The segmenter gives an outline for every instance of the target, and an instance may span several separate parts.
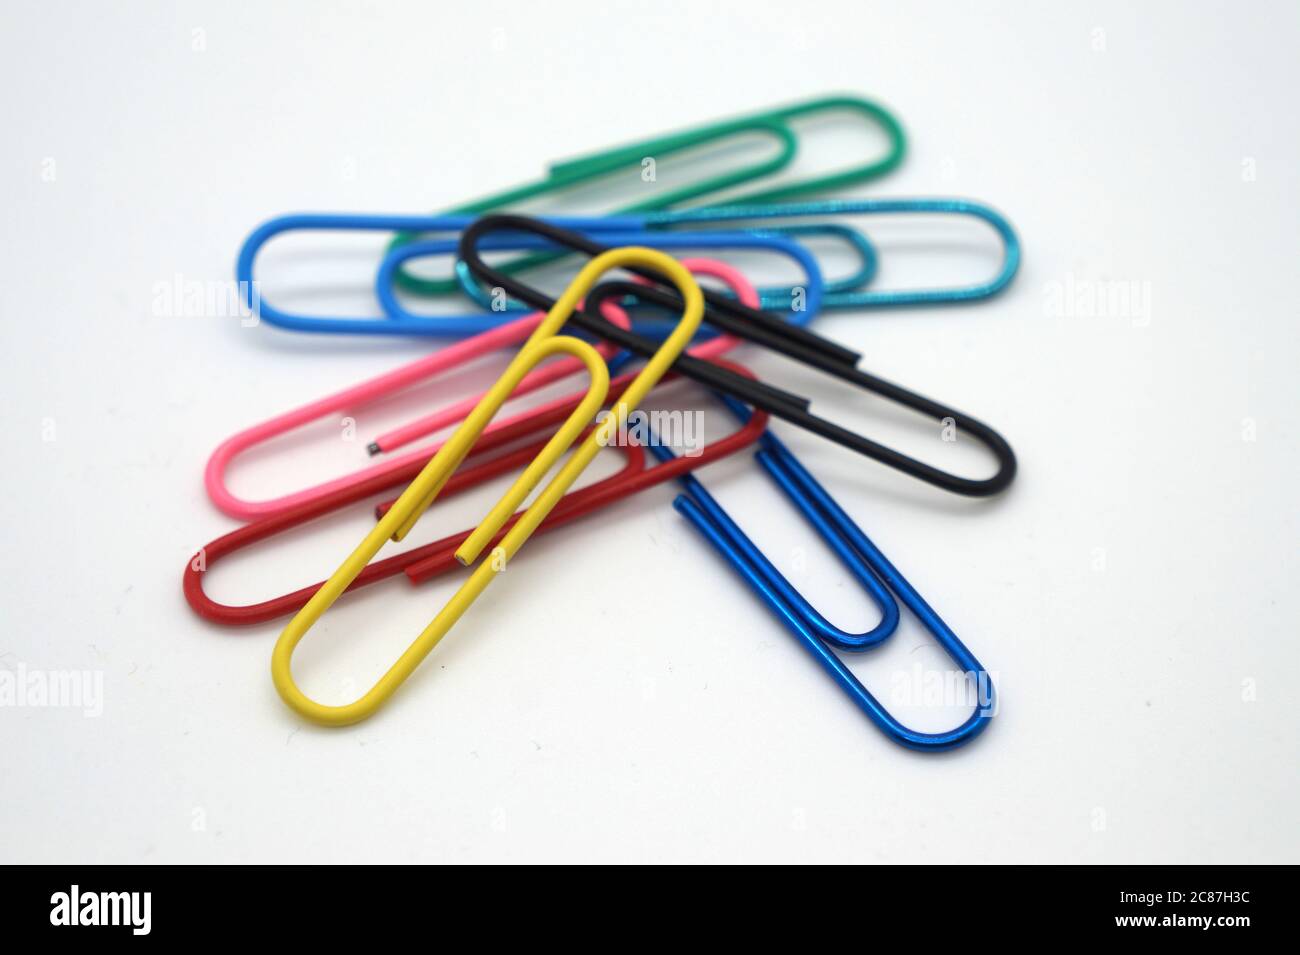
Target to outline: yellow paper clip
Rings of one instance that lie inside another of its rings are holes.
[[[373,714],[415,669],[510,560],[693,338],[703,318],[703,295],[689,271],[668,255],[643,247],[625,247],[608,251],[592,259],[577,275],[498,380],[372,530],[282,631],[272,654],[272,678],[279,695],[293,711],[316,723],[337,726],[355,723]],[[678,325],[622,395],[609,416],[588,436],[486,559],[480,563],[432,621],[370,690],[353,702],[338,706],[324,705],[306,696],[293,680],[291,658],[300,640],[372,559],[388,539],[401,540],[430,505],[521,379],[540,361],[562,352],[582,360],[592,378],[586,397],[455,554],[460,563],[469,566],[598,412],[608,393],[609,373],[604,361],[592,346],[578,338],[556,334],[597,280],[610,269],[636,266],[653,269],[671,280],[680,292],[685,306]]]

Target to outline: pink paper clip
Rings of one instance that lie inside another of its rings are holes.
[[[209,496],[221,512],[245,521],[272,516],[382,476],[400,472],[414,461],[426,461],[436,450],[436,446],[418,448],[307,488],[264,500],[247,500],[236,495],[226,484],[226,472],[236,456],[253,447],[344,409],[352,411],[411,387],[486,354],[523,342],[545,315],[539,311],[502,326],[461,341],[432,354],[244,430],[223,441],[210,456],[203,478]],[[475,395],[380,436],[371,446],[372,453],[389,452],[459,422],[481,399]],[[684,259],[683,264],[698,275],[717,278],[732,288],[745,304],[758,304],[751,285],[738,269],[713,259]],[[580,370],[580,363],[568,358],[537,370],[525,377],[513,395],[530,393]],[[732,336],[718,336],[690,349],[691,356],[708,359],[719,357],[740,342]],[[627,314],[618,306],[608,302],[602,312],[609,320],[626,328],[630,323]],[[514,424],[537,408],[492,423],[485,435]],[[608,361],[615,349],[603,343],[597,348]],[[543,407],[560,406],[572,400],[566,396]]]

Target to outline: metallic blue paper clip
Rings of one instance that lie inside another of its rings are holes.
[[[773,566],[692,474],[678,479],[686,491],[674,500],[674,506],[713,544],[856,705],[894,742],[915,750],[934,752],[960,747],[986,729],[995,712],[994,688],[987,672],[940,617],[784,445],[768,430],[761,439],[756,459],[871,594],[885,615],[874,630],[845,641],[845,634],[825,621]],[[978,693],[974,713],[956,729],[938,733],[923,733],[901,724],[864,686],[826,643],[851,651],[876,646],[891,634],[899,621],[895,594],[958,665]],[[653,442],[650,450],[663,461],[673,456],[672,451]],[[742,405],[724,397],[729,407],[745,421],[750,412]],[[879,593],[888,595],[888,604],[881,601]]]

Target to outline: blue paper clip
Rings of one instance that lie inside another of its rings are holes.
[[[274,218],[255,229],[241,247],[235,271],[244,305],[266,323],[291,331],[381,335],[462,337],[477,334],[519,317],[524,311],[510,310],[452,316],[421,315],[404,310],[391,290],[395,264],[417,255],[443,255],[456,253],[455,235],[478,217],[470,215],[419,216],[352,214],[297,214]],[[316,316],[283,311],[261,295],[255,276],[255,259],[267,242],[277,235],[298,230],[447,233],[453,237],[420,241],[394,250],[385,257],[375,284],[384,314],[374,317]],[[644,232],[640,215],[606,217],[549,218],[555,225],[601,236],[616,245],[633,243],[662,248],[745,248],[771,250],[792,257],[807,279],[805,309],[792,312],[792,321],[802,325],[812,320],[820,306],[823,283],[816,259],[800,243],[776,234],[757,234],[744,231],[688,233]],[[545,248],[545,244],[528,237],[503,237],[487,248]]]
[[[776,569],[691,473],[678,479],[686,491],[674,500],[674,506],[710,541],[867,717],[894,742],[911,749],[935,753],[963,745],[986,729],[995,712],[994,688],[988,673],[941,618],[784,445],[768,430],[760,439],[756,459],[866,588],[883,612],[881,623],[868,633],[850,637],[828,623]],[[978,695],[976,707],[968,719],[955,729],[938,733],[923,733],[901,724],[864,686],[826,643],[854,652],[878,645],[894,631],[899,620],[895,594],[973,682]],[[723,395],[723,399],[742,420],[748,420],[748,408]],[[673,452],[654,441],[649,449],[662,460],[672,459]]]

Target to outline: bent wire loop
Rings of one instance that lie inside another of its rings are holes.
[[[217,507],[230,516],[247,520],[271,515],[383,474],[404,474],[407,481],[417,472],[407,470],[412,463],[425,464],[435,449],[427,447],[393,456],[348,474],[290,493],[263,500],[248,500],[231,492],[226,478],[229,468],[237,456],[273,438],[289,433],[329,414],[346,410],[351,415],[368,405],[454,369],[488,353],[521,342],[544,319],[544,312],[537,312],[451,345],[444,349],[243,430],[222,442],[209,457],[204,476],[207,493]],[[371,453],[389,454],[418,439],[461,421],[483,396],[470,397],[379,436],[370,444]],[[582,368],[575,360],[565,359],[529,373],[512,393],[514,398],[537,389]],[[682,264],[696,274],[714,276],[737,290],[746,282],[742,273],[727,264],[709,259],[684,259]],[[735,337],[718,336],[689,350],[692,356],[716,358],[737,344]],[[615,324],[627,328],[627,315],[611,301],[600,309]],[[815,303],[820,297],[820,276],[814,264],[809,278],[811,299]],[[528,416],[520,415],[495,422],[485,430],[485,436]],[[615,346],[603,342],[596,347],[604,357],[612,359]],[[794,321],[808,321],[813,312],[792,315]]]
[[[846,563],[861,567],[901,600],[964,673],[977,694],[972,714],[957,728],[939,733],[920,732],[903,725],[859,680],[827,644],[851,650],[864,649],[831,638],[821,618],[767,560],[692,474],[680,478],[686,492],[676,498],[673,505],[700,531],[870,720],[894,742],[912,749],[931,752],[952,749],[970,741],[987,728],[996,710],[993,685],[986,670],[940,617],[826,491],[770,431],[764,431],[756,458],[780,488]],[[744,419],[748,411],[733,401],[727,403]],[[654,446],[655,455],[672,454]]]
[[[793,326],[768,313],[744,305],[720,292],[705,290],[708,323],[717,329],[772,349],[851,384],[945,423],[949,418],[959,434],[969,434],[991,451],[999,464],[995,475],[984,479],[965,478],[929,465],[811,413],[809,400],[766,384],[745,379],[686,354],[678,358],[673,367],[681,374],[918,479],[951,492],[971,496],[988,496],[999,492],[1012,482],[1017,467],[1014,452],[998,432],[974,418],[856,368],[860,355],[802,327]],[[592,239],[528,217],[492,214],[477,221],[461,234],[461,257],[479,279],[537,307],[549,307],[549,297],[485,262],[476,247],[481,237],[495,230],[532,233],[591,255],[601,255],[605,248]],[[586,309],[572,312],[568,324],[640,355],[655,354],[656,343],[605,321],[598,316],[599,305],[609,297],[635,296],[671,308],[678,302],[668,290],[607,281],[589,296]]]
[[[221,604],[203,591],[207,572],[220,561],[259,542],[313,521],[415,478],[434,449],[430,448],[417,460],[409,461],[396,471],[377,474],[281,510],[268,517],[257,519],[207,544],[194,555],[184,573],[183,590],[189,605],[201,617],[224,626],[249,626],[299,611],[324,583],[319,582],[261,602],[244,605]],[[759,411],[737,431],[700,449],[700,453],[646,468],[643,448],[636,444],[618,445],[626,457],[625,466],[612,476],[566,494],[538,528],[540,534],[620,501],[628,496],[719,460],[753,444],[766,426],[767,415]],[[345,593],[402,573],[417,584],[462,567],[454,553],[472,532],[464,531],[371,563],[347,587]],[[473,447],[473,456],[505,446],[565,419],[581,397],[572,397],[530,411],[510,425],[489,432]],[[447,497],[528,463],[544,446],[537,442],[457,470],[441,494]],[[635,377],[628,373],[611,382],[611,394],[617,394]],[[517,512],[490,543],[495,547],[521,514]],[[742,374],[753,374],[743,367],[727,361],[727,366]],[[391,502],[376,507],[379,516],[391,509]]]
[[[915,289],[857,290],[858,286],[829,288],[822,304],[828,308],[865,308],[958,303],[982,300],[996,295],[1010,283],[1018,271],[1021,258],[1021,246],[1013,226],[1003,215],[985,204],[966,199],[946,198],[886,198],[874,199],[831,200],[779,205],[733,205],[646,214],[644,221],[646,227],[671,228],[692,225],[744,224],[749,227],[766,221],[817,216],[912,214],[965,216],[986,223],[998,235],[1003,251],[1000,268],[989,280],[964,286]],[[793,289],[761,289],[762,307],[769,309],[788,309]],[[792,227],[770,229],[760,226],[763,233],[775,232],[789,234]]]
[[[858,96],[833,95],[817,97],[630,143],[551,164],[547,178],[457,207],[454,212],[484,213],[505,208],[535,197],[626,168],[638,171],[638,186],[645,187],[639,175],[644,159],[662,157],[740,135],[762,133],[774,136],[782,146],[781,152],[763,163],[715,176],[673,192],[661,193],[621,209],[625,212],[661,209],[779,172],[795,158],[799,141],[789,124],[826,113],[841,112],[857,114],[871,127],[878,127],[888,141],[884,156],[817,176],[795,179],[733,198],[735,202],[767,202],[833,190],[864,182],[892,171],[903,159],[907,141],[898,119],[878,104]],[[402,290],[425,295],[447,294],[455,290],[455,278],[424,278],[400,270],[397,279]],[[554,257],[543,255],[522,259],[505,266],[511,271]],[[394,248],[412,240],[414,230],[394,240]]]
[[[361,214],[294,214],[274,218],[256,227],[241,246],[236,265],[237,286],[245,308],[258,319],[288,331],[383,335],[459,337],[481,333],[521,317],[530,308],[436,316],[405,311],[390,288],[398,266],[409,257],[429,255],[454,255],[458,247],[457,236],[475,217],[455,214],[441,217]],[[451,238],[423,240],[410,251],[406,247],[385,257],[375,282],[383,316],[318,316],[288,311],[277,306],[262,294],[255,267],[260,252],[271,239],[293,231],[356,232],[391,232],[407,228],[453,234]],[[797,241],[774,232],[755,234],[747,231],[709,232],[676,235],[662,231],[646,234],[643,222],[639,217],[584,218],[566,217],[550,220],[579,231],[600,233],[612,244],[636,243],[653,247],[680,249],[709,249],[730,248],[767,250],[790,257],[820,294],[823,285],[816,259]],[[536,248],[547,244],[533,236],[522,243]],[[815,314],[820,299],[807,303],[807,310]],[[386,321],[383,317],[403,319],[401,323]]]
[[[876,626],[864,632],[852,633],[833,624],[811,605],[758,548],[743,534],[726,513],[715,505],[708,513],[728,531],[729,536],[770,586],[774,588],[811,630],[833,645],[850,651],[862,651],[878,645],[894,633],[899,620],[897,601],[857,552],[845,546],[833,529],[800,507],[822,537],[880,610],[881,617]],[[745,305],[756,306],[759,294],[742,274],[730,283],[737,297]],[[653,434],[648,446],[658,460],[666,464],[680,459]],[[748,425],[754,416],[734,398],[719,396],[743,425]],[[686,473],[678,479],[689,492],[697,488],[702,502],[713,502],[692,474]]]
[[[282,631],[272,654],[272,680],[283,701],[301,716],[324,725],[345,725],[368,717],[392,695],[500,572],[584,470],[683,351],[702,322],[704,301],[700,288],[684,267],[667,255],[647,248],[629,247],[604,251],[584,266],[491,389],[371,531]],[[307,631],[359,575],[387,539],[402,540],[442,490],[495,413],[530,369],[552,355],[565,354],[581,359],[592,379],[588,392],[562,426],[453,555],[465,566],[476,560],[517,508],[587,427],[609,391],[609,373],[601,357],[588,342],[558,333],[581,299],[604,272],[617,267],[638,267],[659,273],[675,285],[684,304],[680,324],[639,371],[614,405],[612,413],[574,449],[568,459],[491,552],[490,559],[483,559],[426,628],[362,697],[342,706],[326,706],[305,695],[293,679],[291,664],[293,651]]]

